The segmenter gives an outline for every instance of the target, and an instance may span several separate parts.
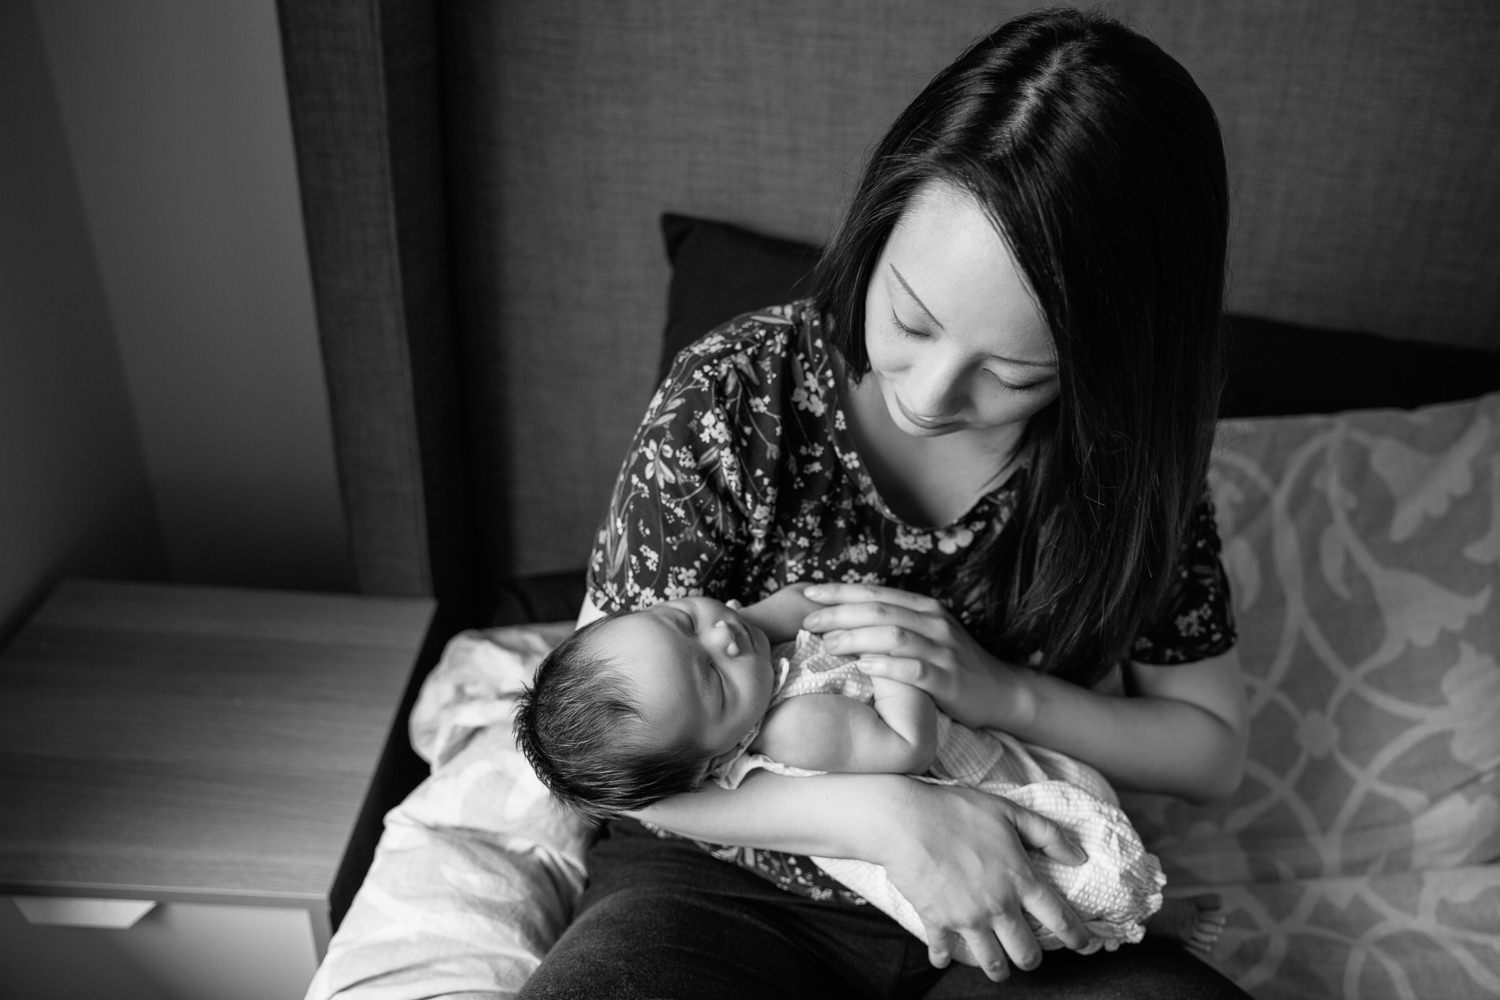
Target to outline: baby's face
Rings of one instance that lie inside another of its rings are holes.
[[[666,741],[685,741],[700,746],[709,757],[731,750],[766,712],[776,683],[766,634],[721,602],[706,597],[689,597],[659,603],[645,610],[607,622],[594,637],[595,649],[625,672],[642,704],[646,723]]]

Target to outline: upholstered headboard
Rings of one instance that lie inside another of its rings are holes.
[[[655,378],[669,273],[658,221],[664,210],[717,218],[816,244],[830,231],[867,147],[924,81],[974,36],[1033,3],[866,0],[640,0],[372,1],[363,7],[283,2],[280,8],[316,290],[360,588],[378,593],[433,592],[462,607],[510,576],[580,567],[619,461]],[[1184,62],[1217,107],[1226,139],[1234,198],[1230,308],[1241,314],[1436,343],[1500,349],[1500,79],[1492,67],[1500,36],[1500,7],[1484,0],[1335,3],[1143,0],[1107,5]]]

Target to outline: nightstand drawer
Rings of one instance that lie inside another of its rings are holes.
[[[28,899],[0,898],[0,996],[44,1000],[74,1000],[79,997],[108,997],[112,1000],[300,1000],[317,968],[309,912],[290,908],[169,902],[154,906],[128,927],[82,925],[128,923],[134,901],[119,901],[123,906],[71,906],[72,901],[42,897],[26,907],[35,923],[21,913]]]

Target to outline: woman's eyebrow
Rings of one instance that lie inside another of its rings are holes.
[[[939,329],[944,329],[942,322],[937,318],[916,293],[909,283],[892,263],[890,270],[907,294]]]
[[[895,277],[907,294],[928,317],[939,330],[945,329],[942,323],[925,304],[897,268],[893,264],[888,266]],[[994,359],[1001,362],[1018,366],[1053,369],[1057,368],[1057,362],[1052,360],[1035,361],[1010,357],[1002,355],[993,355]]]

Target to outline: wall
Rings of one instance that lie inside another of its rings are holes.
[[[0,639],[59,574],[160,577],[183,582],[346,590],[351,585],[298,201],[274,0],[141,0],[126,5],[82,0],[22,0],[0,4],[0,172],[0,525]]]
[[[985,28],[1036,4],[1033,0],[831,0],[794,4],[768,0],[471,0],[444,4],[448,35],[470,48],[446,63],[455,148],[449,148],[452,264],[461,288],[485,293],[462,303],[465,371],[475,387],[469,427],[480,511],[504,510],[504,520],[485,523],[481,559],[521,574],[582,566],[629,438],[652,391],[669,274],[656,222],[662,210],[726,219],[779,236],[826,240],[870,145],[933,73]],[[1500,345],[1500,225],[1500,72],[1500,5],[1488,0],[1374,0],[1358,3],[1117,0],[1108,4],[1181,60],[1213,102],[1225,132],[1233,205],[1229,306],[1237,313],[1467,346]]]
[[[73,572],[151,577],[165,572],[165,559],[139,441],[98,272],[96,268],[32,8],[26,3],[0,3],[0,162],[0,639],[8,635],[60,576]]]

